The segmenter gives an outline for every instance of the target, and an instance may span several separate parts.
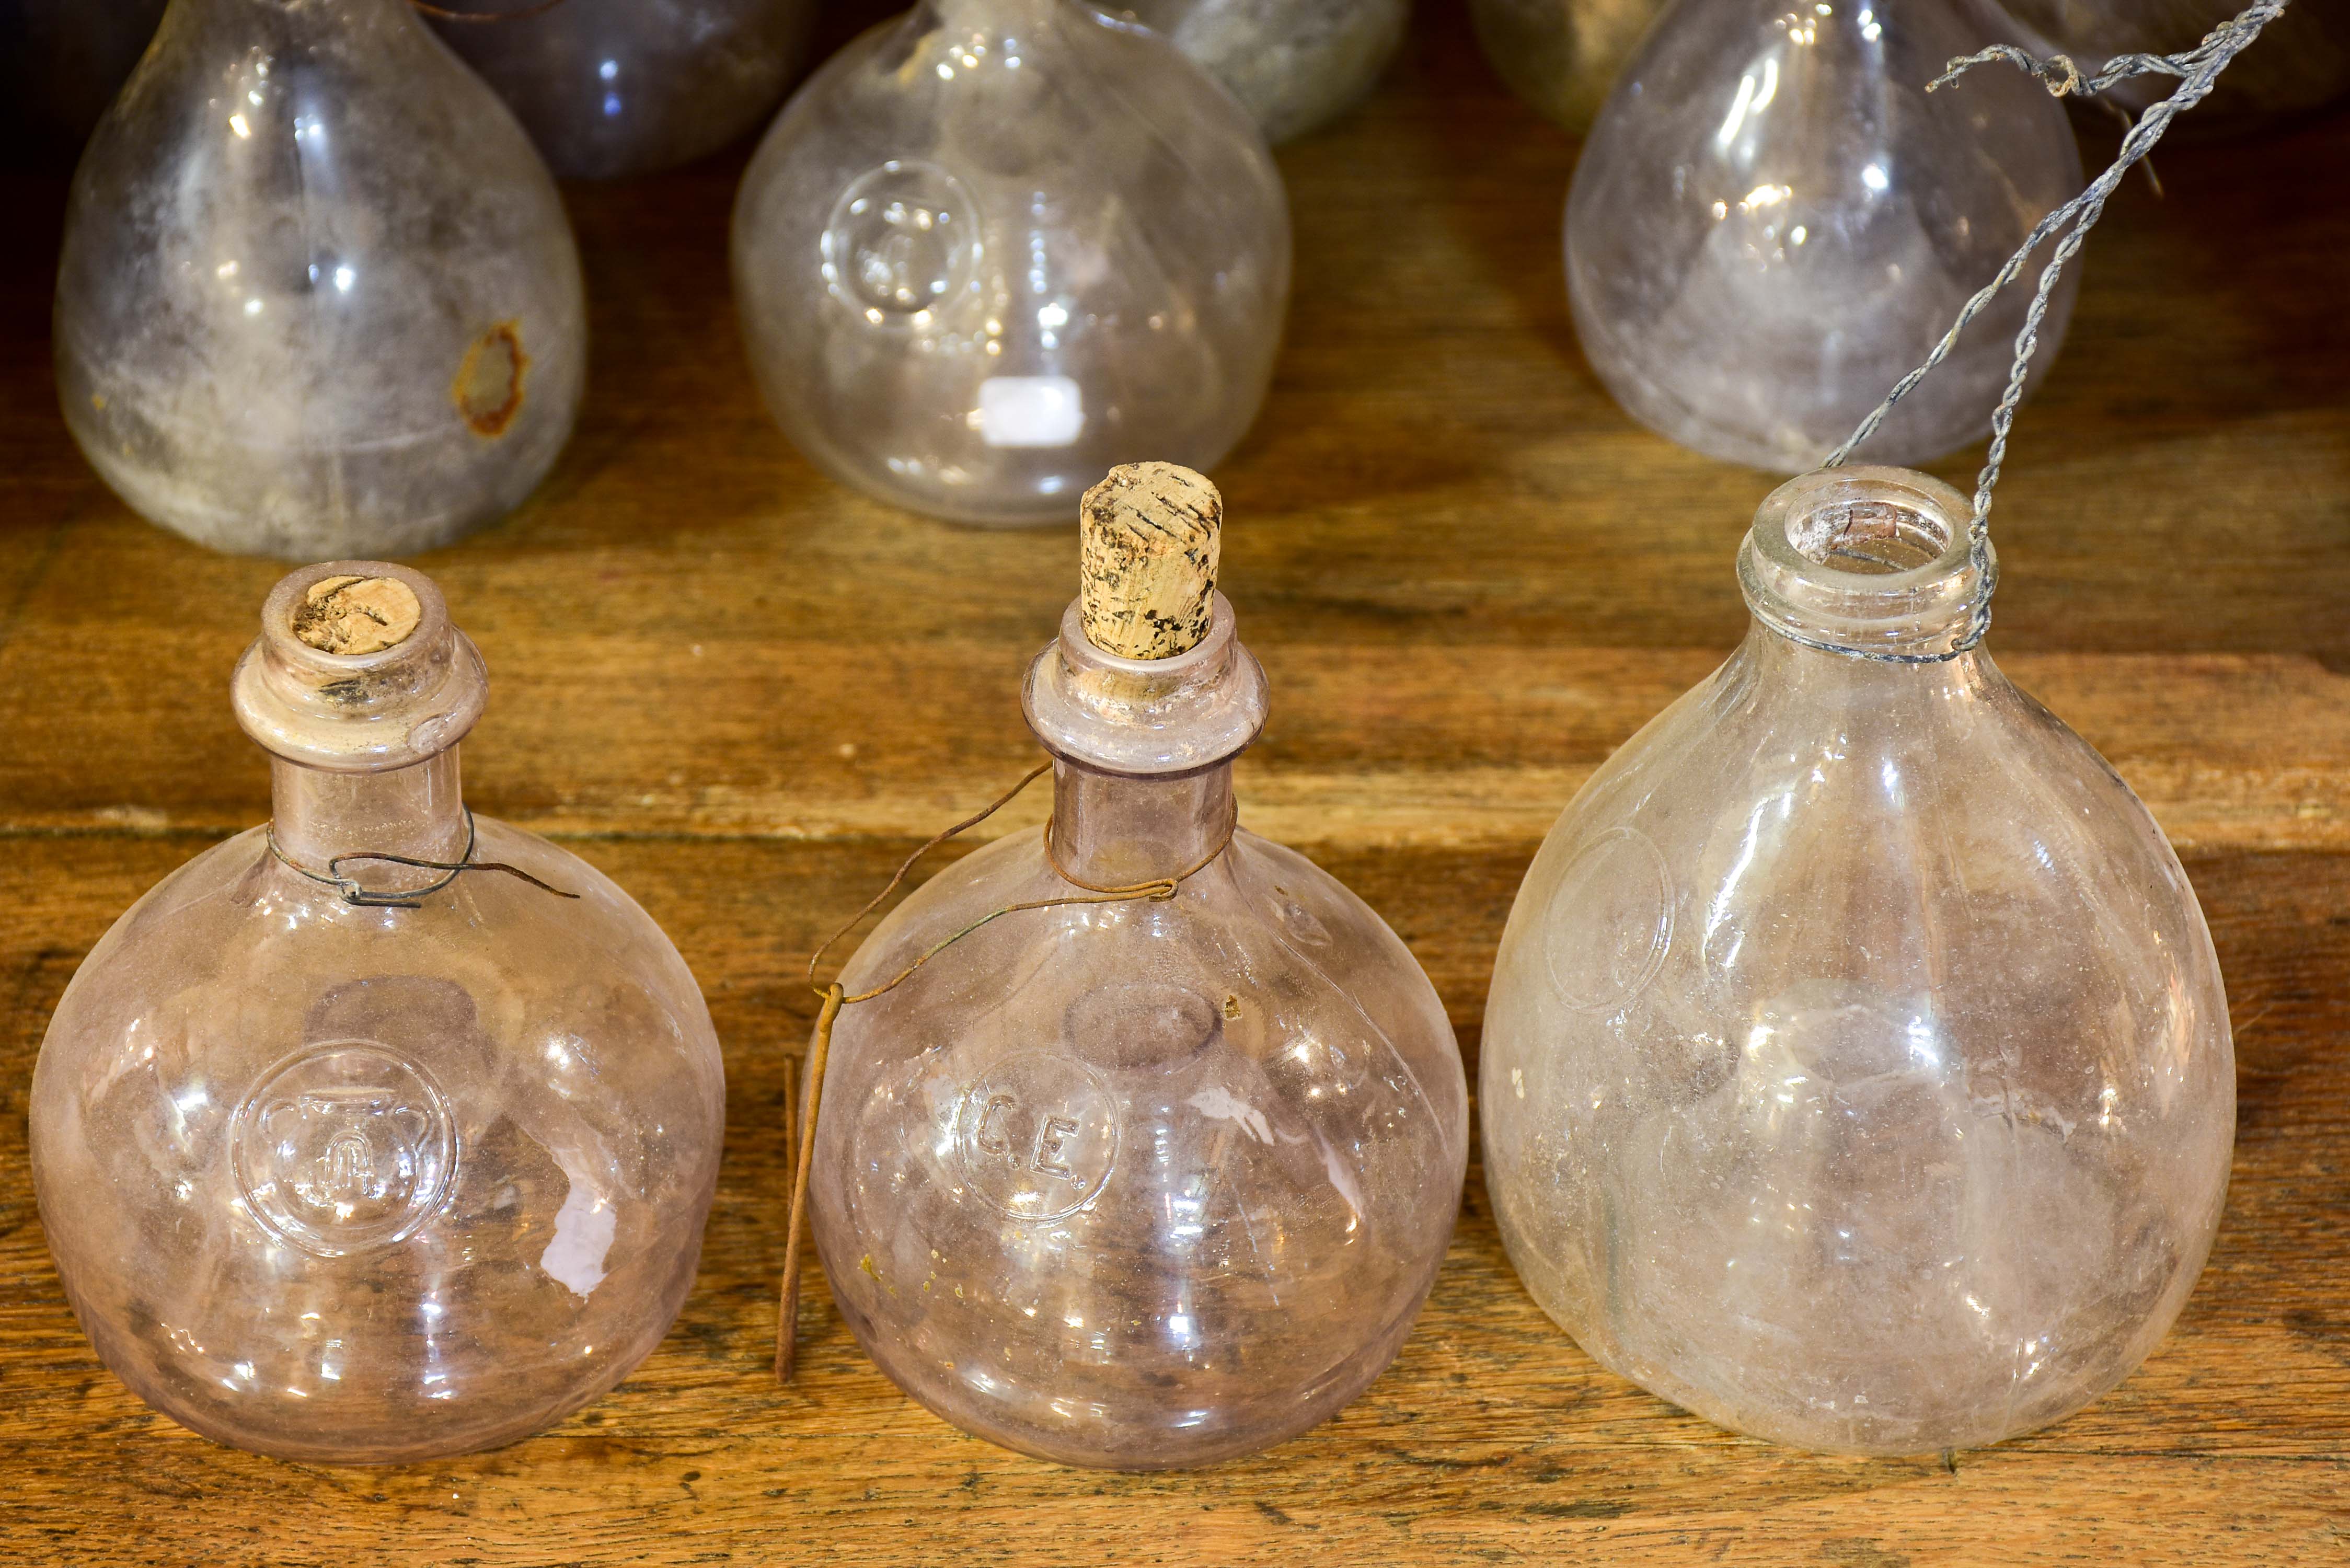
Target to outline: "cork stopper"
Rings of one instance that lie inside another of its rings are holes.
[[[1132,659],[1165,659],[1189,652],[1206,638],[1212,619],[1223,503],[1214,485],[1194,471],[1161,462],[1116,467],[1083,497],[1080,602],[1086,639],[1104,652]]]
[[[310,585],[292,615],[291,630],[307,647],[335,655],[362,656],[394,648],[411,637],[422,618],[422,606],[413,588],[395,577],[340,574]]]

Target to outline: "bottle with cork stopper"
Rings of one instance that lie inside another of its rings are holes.
[[[201,854],[147,893],[95,946],[59,1001],[33,1075],[29,1141],[42,1220],[69,1301],[100,1357],[138,1396],[179,1423],[222,1443],[330,1464],[411,1461],[491,1447],[543,1428],[615,1386],[661,1340],[691,1285],[723,1139],[724,1075],[700,990],[671,943],[624,891],[583,861],[535,836],[466,811],[459,788],[458,747],[486,701],[484,665],[429,578],[396,565],[343,561],[300,570],[280,581],[233,682],[237,720],[273,758],[273,818]]]
[[[1402,1345],[1446,1250],[1464,1177],[1468,1118],[1462,1064],[1443,1006],[1410,952],[1372,909],[1305,857],[1236,826],[1232,764],[1264,724],[1265,680],[1216,584],[1222,504],[1213,486],[1187,469],[1152,462],[1118,469],[1084,497],[1081,592],[1027,676],[1024,706],[1055,774],[1050,826],[1010,834],[938,875],[884,919],[847,966],[817,1104],[809,1200],[816,1240],[842,1317],[885,1373],[937,1414],[994,1442],[1065,1463],[1144,1470],[1200,1465],[1267,1448],[1329,1417],[1376,1378]]]

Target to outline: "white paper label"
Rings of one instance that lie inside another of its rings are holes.
[[[1085,415],[1078,383],[1066,377],[997,377],[983,382],[980,389],[979,427],[984,443],[991,448],[1064,449],[1076,441],[1085,427]]]

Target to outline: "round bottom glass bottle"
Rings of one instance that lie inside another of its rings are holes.
[[[463,807],[456,748],[486,699],[483,663],[424,576],[382,563],[343,563],[298,571],[279,585],[235,681],[238,720],[274,756],[273,820],[209,849],[156,886],[91,950],[57,1005],[33,1075],[30,1152],[45,1231],[73,1309],[103,1362],[148,1404],[195,1432],[255,1452],[330,1463],[404,1462],[493,1447],[547,1427],[619,1383],[662,1339],[691,1285],[723,1139],[723,1067],[700,992],[674,947],[626,893],[576,856]]]
[[[2233,1132],[2233,1055],[2220,974],[2196,898],[2152,817],[2099,755],[1969,644],[1981,583],[1968,556],[1966,500],[1935,480],[1895,469],[1840,469],[1791,481],[1761,509],[1740,561],[1755,627],[1732,659],[1617,752],[1568,808],[1527,873],[1504,936],[1488,1010],[1480,1096],[1488,1181],[1507,1249],[1535,1299],[1603,1365],[1729,1428],[1815,1449],[1895,1455],[1982,1445],[2061,1419],[2122,1381],[2167,1332],[2200,1271],[2222,1208]]]
[[[1327,1419],[1376,1379],[1403,1345],[1445,1254],[1466,1167],[1467,1097],[1457,1046],[1440,1000],[1408,950],[1370,908],[1301,855],[1235,826],[1231,761],[1263,724],[1263,679],[1218,596],[1206,641],[1175,658],[1129,659],[1095,647],[1075,606],[1027,683],[1027,716],[1055,759],[1052,826],[1014,834],[957,863],[898,908],[861,948],[841,980],[851,994],[878,984],[991,909],[1176,878],[1173,897],[1022,909],[965,936],[892,992],[840,1012],[824,1085],[810,1196],[815,1234],[840,1313],[891,1379],[941,1417],[993,1442],[1065,1463],[1141,1469],[1200,1466],[1271,1446]]]

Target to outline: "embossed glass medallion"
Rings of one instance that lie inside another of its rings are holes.
[[[2082,739],[2011,684],[1971,635],[1981,579],[1968,552],[1969,501],[1935,479],[1895,468],[1837,468],[1787,483],[1761,507],[1739,561],[1754,626],[1728,662],[1617,750],[1566,809],[1528,870],[1503,936],[1486,1012],[1480,1102],[1487,1181],[1502,1236],[1531,1293],[1601,1364],[1729,1428],[1821,1450],[1906,1455],[1985,1444],[2061,1419],[2129,1376],[2178,1314],[2212,1241],[2229,1174],[2235,1078],[2226,1000],[2203,916],[2173,853],[2142,805]]]
[[[237,1112],[230,1137],[236,1183],[255,1218],[279,1238],[318,1257],[334,1257],[402,1240],[426,1220],[446,1196],[459,1154],[447,1101],[423,1071],[380,1044],[350,1040],[307,1048],[273,1069]]]
[[[1016,1054],[998,1061],[965,1091],[958,1131],[962,1172],[972,1193],[1008,1217],[1024,1220],[1055,1220],[1080,1210],[1099,1192],[1114,1168],[1118,1150],[1119,1106],[1099,1075],[1076,1057],[1039,1051]]]
[[[1560,875],[1553,898],[1545,960],[1561,1001],[1576,1010],[1603,1010],[1627,1004],[1653,979],[1663,961],[1672,935],[1671,876],[1654,845],[1637,829],[1624,826],[1600,835],[1577,853]]]
[[[851,182],[842,194],[821,237],[822,275],[832,295],[871,326],[925,329],[937,323],[941,312],[976,304],[983,239],[977,202],[951,173],[927,161],[891,160]]]

